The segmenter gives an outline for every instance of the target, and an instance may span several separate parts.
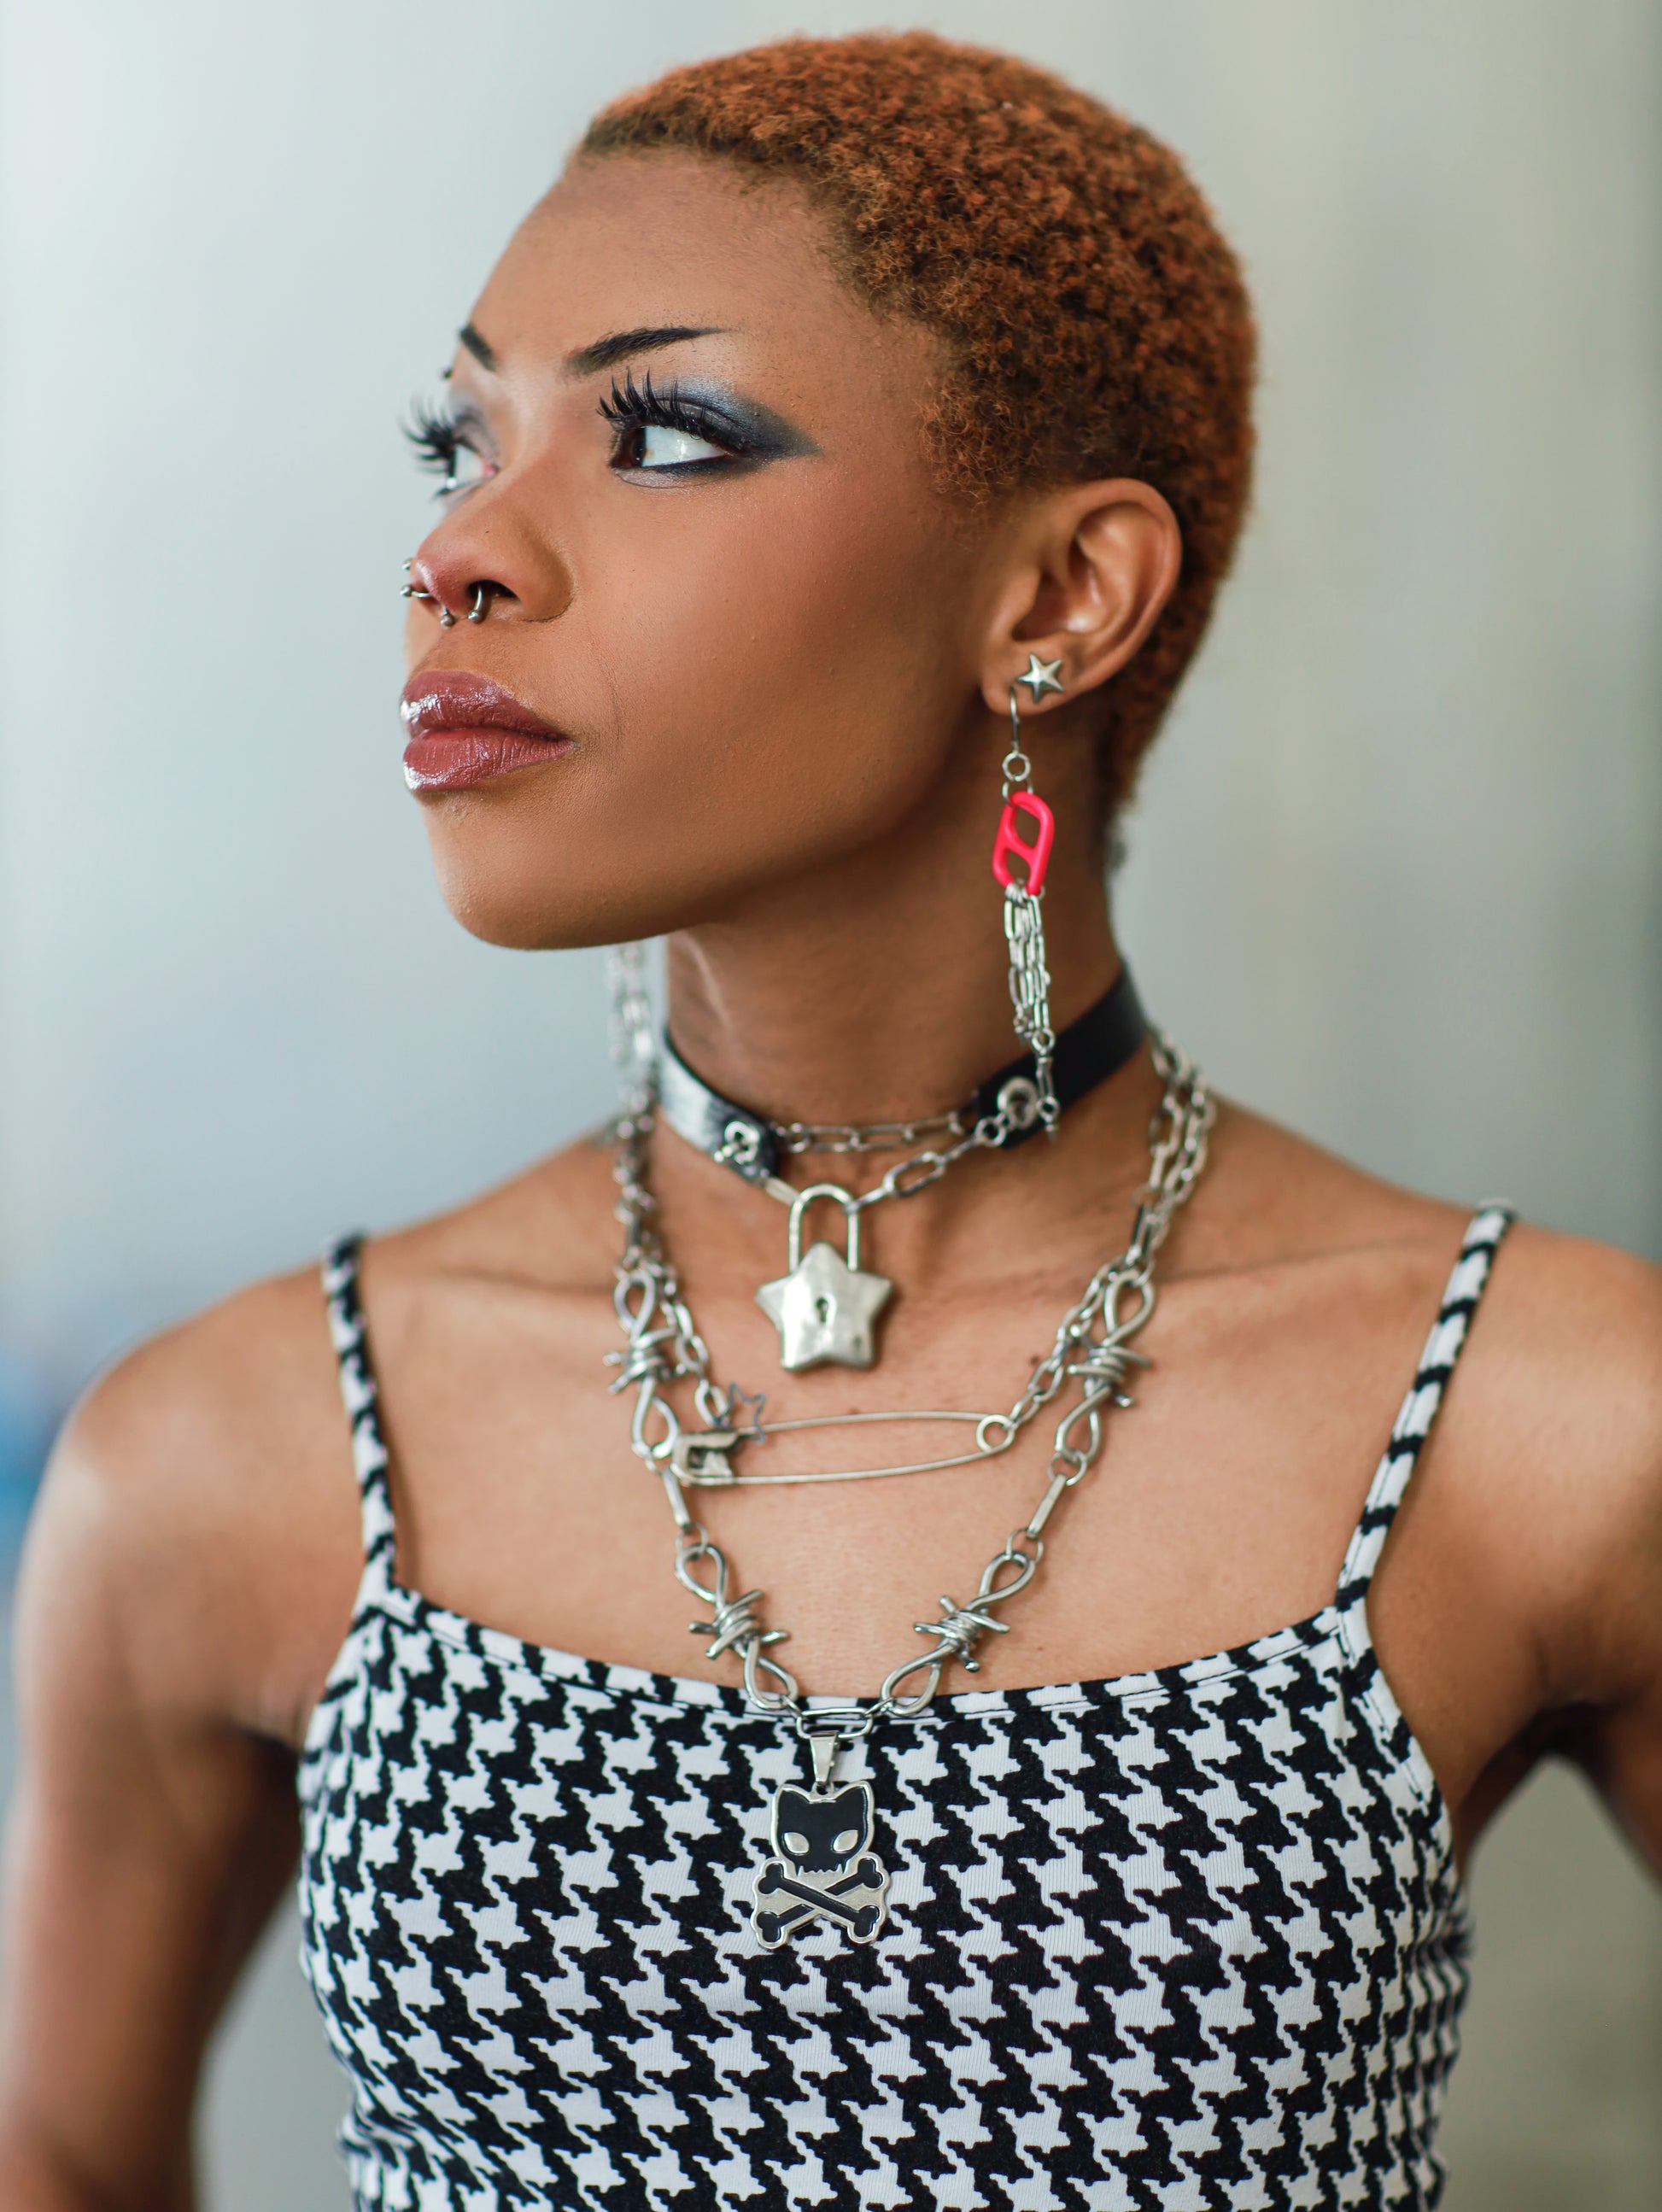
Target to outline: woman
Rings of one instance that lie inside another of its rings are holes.
[[[52,2208],[189,2204],[189,2111],[210,2025],[299,1855],[307,1968],[355,2093],[345,2149],[363,2205],[1430,2205],[1440,2191],[1434,2132],[1465,1978],[1461,1867],[1488,1819],[1547,1750],[1580,1758],[1634,1833],[1662,1850],[1662,1288],[1635,1261],[1387,1188],[1209,1094],[1174,1045],[1144,1030],[1102,890],[1106,842],[1228,562],[1247,488],[1251,328],[1236,265],[1169,152],[1025,64],[912,37],[797,42],[680,72],[607,112],[488,280],[420,442],[443,472],[438,520],[410,562],[405,767],[457,918],[504,945],[667,941],[669,1043],[652,1039],[630,959],[619,963],[620,1126],[451,1214],[250,1291],[143,1349],[99,1384],[64,1439],[32,1536],[20,1620],[28,1761],[12,1828],[0,2202]]]

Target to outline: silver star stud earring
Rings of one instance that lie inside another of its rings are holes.
[[[1036,653],[1030,651],[1029,667],[1014,680],[1029,686],[1035,704],[1045,690],[1054,690],[1060,695],[1066,689],[1061,679],[1062,660],[1058,659],[1047,664],[1040,661]]]

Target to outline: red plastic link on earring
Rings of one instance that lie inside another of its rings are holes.
[[[1012,874],[1010,860],[1014,854],[1026,862],[1026,890],[1035,897],[1042,890],[1054,842],[1055,824],[1053,813],[1045,801],[1028,790],[1014,793],[1004,805],[995,840],[991,862],[994,877],[1007,888],[1018,880]],[[1018,809],[1031,816],[1034,826],[1029,836],[1023,836]]]

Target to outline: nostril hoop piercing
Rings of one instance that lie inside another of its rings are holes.
[[[432,601],[435,595],[429,591],[411,581],[406,581],[401,588],[401,595],[406,599]],[[412,567],[412,561],[406,559],[402,564],[406,578],[410,575]]]
[[[458,617],[438,599],[438,594],[407,580],[401,588],[404,598],[429,602],[438,606],[440,624],[446,628],[454,627]],[[485,594],[490,587],[487,585],[475,586],[474,607],[468,617],[472,622],[484,619]],[[413,563],[408,559],[402,563],[407,577]]]

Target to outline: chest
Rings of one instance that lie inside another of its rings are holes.
[[[489,1642],[397,1593],[364,1616],[307,1747],[302,1899],[307,1968],[356,2092],[348,2139],[366,2162],[440,2175],[454,2142],[546,2188],[604,2156],[629,2204],[747,2183],[746,2202],[812,2201],[815,2154],[835,2148],[818,2202],[892,2203],[920,2154],[949,2161],[933,2202],[992,2202],[1014,2157],[1043,2177],[1047,2202],[1075,2202],[1105,2171],[1179,2190],[1235,2174],[1244,2121],[1269,2166],[1285,2175],[1288,2154],[1348,2163],[1385,2139],[1413,2163],[1433,2111],[1464,1978],[1464,1925],[1435,1793],[1367,1701],[1367,1675],[1329,1623],[1193,1671],[1051,1692],[963,1697],[922,1726],[889,1729],[849,1754],[875,1803],[874,1842],[891,1870],[892,1915],[875,1941],[857,1944],[823,1917],[776,1951],[757,1942],[747,1908],[768,1844],[767,1799],[799,1765],[796,1746],[728,1694]],[[665,2163],[648,2190],[635,2163],[642,2129]],[[1163,2121],[1186,2116],[1180,2157]],[[1313,2096],[1330,2124],[1306,2125]]]
[[[1414,1357],[1413,1323],[1355,1342],[1348,1327],[1290,1331],[1282,1314],[1199,1310],[1178,1285],[1149,1329],[1132,1408],[1108,1412],[1100,1459],[1048,1523],[1043,1570],[978,1651],[988,1684],[1102,1677],[1229,1645],[1318,1609],[1332,1594],[1341,1557]],[[673,1580],[673,1529],[661,1488],[630,1450],[627,1399],[606,1393],[619,1338],[608,1301],[572,1299],[557,1315],[531,1310],[422,1322],[378,1341],[403,1579],[451,1607],[542,1643],[673,1673],[732,1677],[687,1636],[688,1601]],[[985,1563],[1039,1503],[1061,1403],[1005,1453],[974,1464],[886,1480],[697,1490],[692,1505],[745,1588],[762,1587],[769,1625],[789,1630],[791,1668],[814,1690],[861,1692],[918,1647],[911,1624],[973,1594]],[[765,1419],[932,1407],[1007,1412],[1055,1328],[1042,1291],[995,1306],[971,1300],[898,1318],[881,1370],[782,1377],[762,1316],[715,1305],[714,1340],[737,1346],[734,1379],[764,1395]],[[736,1462],[741,1468],[849,1470],[963,1451],[965,1426],[876,1422],[782,1439]]]

